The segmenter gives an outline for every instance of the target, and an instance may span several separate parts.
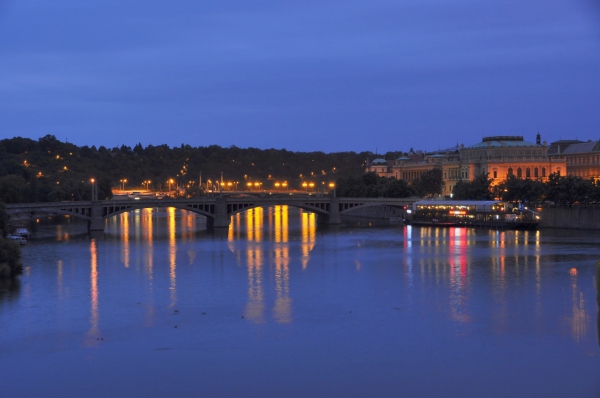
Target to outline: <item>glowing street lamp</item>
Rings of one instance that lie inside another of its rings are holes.
[[[90,181],[92,185],[92,190],[91,195],[92,199],[91,199],[92,201],[97,200],[97,188],[95,183],[95,179],[93,177]]]
[[[334,182],[330,182],[329,185],[330,190],[332,187],[333,189],[333,195],[335,198],[336,194],[336,186]]]
[[[253,185],[250,181],[249,183],[248,181],[247,186],[250,191],[252,189],[252,185]]]
[[[303,189],[304,187],[307,192],[308,192],[308,184],[305,182],[303,182],[302,185]]]
[[[284,190],[287,189],[288,184],[287,181],[284,181],[282,184],[282,186]]]
[[[172,180],[174,179],[169,179],[168,181],[169,185],[168,188],[170,193],[171,189],[171,183],[172,185],[174,181]]]

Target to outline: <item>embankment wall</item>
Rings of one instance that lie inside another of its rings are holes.
[[[541,211],[541,216],[542,220],[540,224],[540,228],[554,228],[577,229],[593,229],[600,230],[600,207],[578,207],[566,208],[543,207]]]

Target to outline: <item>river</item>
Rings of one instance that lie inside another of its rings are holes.
[[[109,219],[105,233],[91,236],[75,220],[40,224],[31,243],[23,249],[24,272],[17,282],[0,282],[0,372],[3,397],[199,396],[204,397],[484,397],[600,397],[600,360],[596,263],[600,258],[600,232],[568,230],[510,231],[428,228],[351,221],[337,228],[317,225],[315,215],[290,207],[278,206],[236,214],[228,231],[206,232],[204,217],[171,209],[140,210]]]

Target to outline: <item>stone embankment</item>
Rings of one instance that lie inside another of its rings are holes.
[[[576,229],[589,229],[600,230],[600,207],[591,207],[575,206],[571,208],[549,207],[543,207],[541,210],[541,219],[540,228],[553,228]]]

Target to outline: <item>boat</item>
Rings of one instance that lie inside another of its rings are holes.
[[[15,231],[14,236],[18,236],[22,237],[29,240],[30,234],[27,228],[17,228]]]
[[[12,240],[22,245],[26,245],[28,242],[26,238],[18,235],[8,235],[7,238],[8,239]]]
[[[409,211],[411,225],[417,225],[443,227],[483,227],[503,229],[536,229],[540,222],[540,214],[522,206],[516,206],[510,203],[499,201],[465,201],[443,200],[423,200],[414,203]]]

